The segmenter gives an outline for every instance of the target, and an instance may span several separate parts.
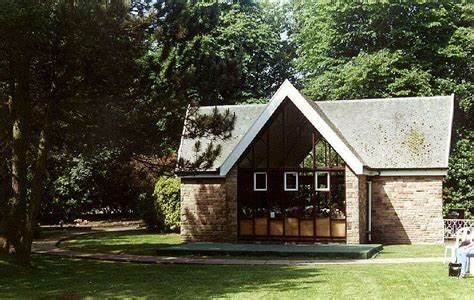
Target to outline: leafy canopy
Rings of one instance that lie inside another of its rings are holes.
[[[325,1],[311,0],[302,2],[294,1],[295,17],[298,30],[293,37],[298,46],[296,62],[296,66],[301,74],[305,94],[316,100],[328,100],[407,96],[425,96],[456,93],[456,100],[452,153],[449,165],[449,175],[447,179],[445,197],[446,207],[463,207],[469,209],[473,215],[472,200],[474,189],[474,178],[471,173],[474,168],[473,142],[473,103],[474,85],[473,81],[474,33],[474,5],[460,1],[410,1],[356,2],[342,1],[331,3]]]

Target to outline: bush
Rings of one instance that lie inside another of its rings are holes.
[[[179,178],[174,176],[172,177],[163,176],[158,179],[152,198],[144,194],[140,195],[139,206],[138,208],[142,218],[150,230],[164,232],[178,232],[180,227],[180,201]]]
[[[51,165],[45,196],[41,204],[40,217],[40,224],[56,224],[60,221],[70,222],[78,218],[103,218],[126,217],[136,215],[137,200],[143,191],[152,191],[154,181],[142,179],[137,168],[125,158],[121,158],[118,150],[101,149],[102,150],[84,155],[80,154],[76,156],[65,154],[53,155],[48,163]]]
[[[155,205],[155,200],[151,194],[145,193],[139,194],[138,201],[137,210],[140,216],[150,231],[160,231],[163,227],[160,221],[162,219],[161,214],[158,214]]]
[[[180,223],[180,181],[178,177],[165,177],[160,177],[155,186],[154,195],[156,199],[156,205],[159,209],[163,217],[162,221],[165,231],[179,231]]]

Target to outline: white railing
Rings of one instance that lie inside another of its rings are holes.
[[[444,238],[447,239],[453,239],[456,237],[456,233],[458,229],[465,227],[474,227],[474,220],[472,219],[444,219]]]

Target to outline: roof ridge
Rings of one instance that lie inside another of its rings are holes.
[[[269,104],[267,103],[259,104],[255,103],[253,104],[242,104],[224,105],[215,105],[201,106],[197,106],[197,108],[212,108],[216,107],[218,108],[235,107],[239,107],[256,106],[263,106]],[[195,106],[194,108],[196,108]]]
[[[410,100],[408,101],[417,100],[431,99],[442,98],[449,98],[449,99],[453,96],[449,95],[439,95],[437,96],[421,96],[403,97],[381,98],[372,98],[354,99],[326,100],[321,101],[315,100],[309,100],[316,103],[317,103],[348,102],[380,102],[390,100],[403,101]]]

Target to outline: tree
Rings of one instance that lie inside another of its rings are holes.
[[[396,2],[352,3],[346,2],[330,3],[315,0],[303,2],[294,1],[296,21],[299,29],[294,36],[298,46],[297,69],[301,72],[304,92],[316,100],[332,100],[377,97],[456,94],[455,122],[452,143],[453,147],[446,184],[448,192],[445,196],[446,207],[463,207],[472,210],[473,180],[470,170],[474,169],[474,162],[472,158],[473,140],[473,68],[474,31],[473,26],[473,5],[458,1],[418,2]]]
[[[70,204],[80,208],[131,207],[114,196],[126,190],[130,197],[153,192],[153,185],[139,184],[131,186],[137,169],[148,168],[158,175],[172,173],[186,108],[190,105],[228,104],[268,95],[286,76],[290,58],[287,52],[291,45],[281,41],[280,35],[284,29],[283,15],[276,6],[248,1],[231,2],[211,1],[132,1],[128,7],[120,0],[109,1],[61,0],[43,2],[32,0],[17,1],[3,0],[0,13],[0,93],[2,102],[0,135],[7,142],[1,144],[0,153],[7,163],[0,166],[11,182],[5,188],[11,197],[2,198],[4,230],[18,261],[23,264],[29,264],[33,228],[36,224],[39,209],[52,210],[57,203],[63,215],[72,210]],[[203,124],[211,124],[213,128],[202,129],[198,134],[228,128],[209,120],[201,120]],[[118,189],[104,181],[117,177]]]
[[[232,103],[251,97],[255,98],[269,96],[279,86],[280,82],[291,74],[290,59],[286,57],[285,45],[280,36],[286,29],[281,20],[283,12],[279,7],[268,4],[261,5],[250,1],[237,3],[213,1],[209,2],[201,1],[163,1],[167,4],[159,6],[170,8],[159,10],[155,17],[154,28],[156,43],[153,55],[158,59],[152,67],[157,73],[159,79],[171,85],[174,91],[178,85],[189,99],[201,104],[210,105]]]
[[[250,1],[223,2],[219,1],[163,1],[139,6],[139,14],[148,16],[151,21],[149,29],[152,33],[150,53],[143,59],[144,70],[143,87],[146,102],[154,109],[152,114],[161,116],[158,125],[160,131],[153,136],[162,142],[159,148],[163,150],[161,157],[169,156],[176,152],[179,143],[187,106],[234,104],[253,98],[268,97],[291,72],[291,45],[280,38],[286,29],[284,21],[285,11],[275,5]],[[198,161],[206,162],[215,157],[219,150],[210,146]],[[206,127],[202,127],[201,134],[206,134]],[[149,153],[158,151],[156,147]],[[187,115],[191,120],[194,115]]]
[[[0,34],[3,38],[0,50],[0,80],[4,95],[8,100],[11,137],[11,176],[12,196],[8,204],[6,218],[6,233],[18,262],[22,264],[29,264],[33,232],[44,191],[48,157],[52,149],[63,149],[67,141],[81,139],[93,142],[97,132],[86,127],[91,118],[98,118],[106,111],[107,103],[130,104],[132,82],[135,77],[135,60],[141,56],[143,46],[140,35],[128,18],[128,11],[120,1],[101,2],[79,1],[10,1],[4,0],[0,14]],[[112,124],[95,122],[94,124],[102,130],[110,130]]]

